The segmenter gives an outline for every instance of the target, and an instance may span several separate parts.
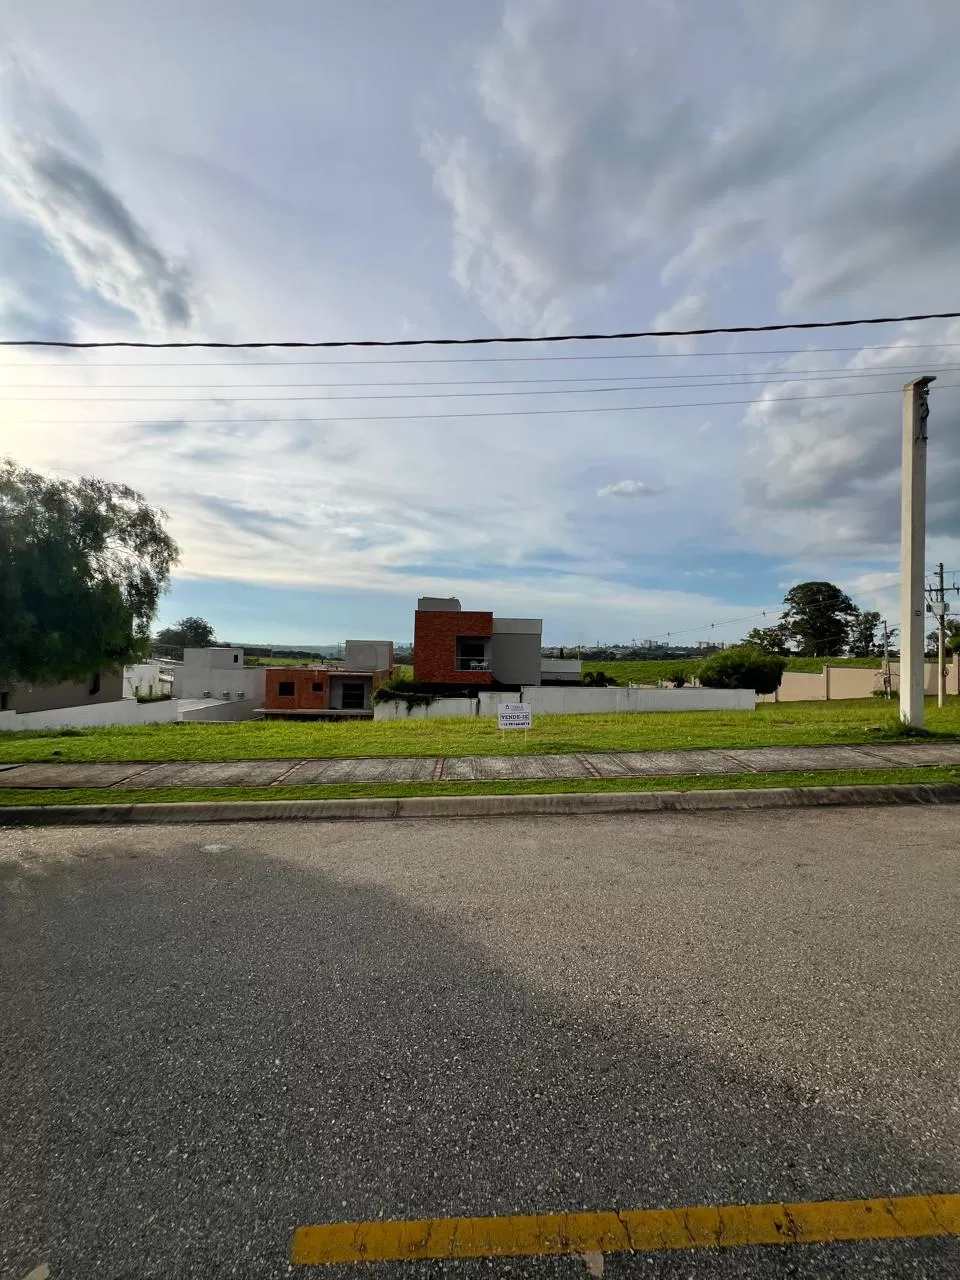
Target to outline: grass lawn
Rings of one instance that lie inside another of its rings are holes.
[[[642,684],[654,684],[658,681],[669,679],[678,669],[689,676],[695,673],[701,660],[692,659],[653,659],[649,660],[598,662],[591,661],[583,663],[583,671],[602,671],[616,679],[619,684],[625,686],[631,681]],[[827,659],[794,657],[787,660],[786,671],[819,673],[824,665],[876,669],[880,668],[882,659],[841,657]]]
[[[908,783],[960,782],[960,766],[931,766],[914,768],[849,771],[818,771],[644,778],[425,783],[353,784],[232,788],[186,787],[128,789],[119,791],[101,788],[0,790],[0,812],[4,806],[95,804],[149,804],[183,802],[228,802],[246,800],[279,800],[393,798],[414,796],[508,794],[535,794],[712,790]]]
[[[876,699],[761,705],[753,712],[631,713],[536,717],[528,738],[521,732],[500,733],[493,718],[466,718],[375,723],[264,721],[218,724],[182,723],[128,727],[0,733],[0,764],[51,761],[137,761],[271,759],[309,757],[555,754],[568,752],[863,743],[902,737],[894,703]],[[927,728],[933,735],[960,739],[960,700],[952,698],[942,712],[927,698]]]

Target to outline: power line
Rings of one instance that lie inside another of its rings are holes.
[[[346,417],[279,418],[275,417],[230,419],[220,418],[199,419],[191,416],[190,422],[196,424],[228,424],[234,421],[245,424],[297,424],[341,424],[346,422],[482,418],[629,412],[697,407],[701,408],[751,404],[757,402],[755,397],[749,399],[638,405],[588,406],[569,408],[531,409],[375,415],[350,415]],[[900,395],[899,390],[875,390],[869,391],[828,393],[820,395],[776,397],[771,403],[776,403],[885,395]],[[141,425],[143,418],[97,420],[85,419],[73,424],[67,419],[21,419],[17,421],[22,425],[91,425],[95,420],[107,425]],[[957,388],[960,384],[940,384],[940,389]]]
[[[688,384],[707,387],[791,383],[813,378],[822,381],[847,380],[896,376],[915,370],[915,365],[899,365],[882,369],[856,369],[845,371],[830,366],[811,369],[778,369],[765,373],[752,371],[712,372],[695,374],[623,375],[618,381],[643,385],[605,386],[583,389],[587,392],[645,389],[682,389]],[[599,375],[551,378],[418,380],[314,383],[306,382],[282,383],[178,383],[175,390],[191,387],[214,390],[321,389],[405,387],[518,386],[548,383],[568,384],[599,381]],[[162,390],[172,384],[90,384],[8,383],[5,390],[79,390],[97,393],[96,400],[116,400],[124,397],[103,397],[98,394],[104,390]],[[561,394],[565,392],[548,390],[540,392],[515,392],[439,393],[437,398],[459,394]],[[382,396],[330,397],[306,397],[335,399],[406,398],[403,394],[392,393]],[[925,363],[923,367],[940,371],[957,371],[960,365]],[[653,385],[653,379],[667,377],[672,381],[661,386]],[[48,399],[52,397],[27,397],[15,396],[17,400]],[[176,396],[130,398],[168,400]],[[215,396],[210,399],[246,398],[235,396]],[[714,377],[725,379],[718,382],[702,381]],[[189,399],[204,399],[209,397],[185,397]]]
[[[484,390],[480,392],[454,392],[448,389],[441,392],[373,392],[359,396],[329,396],[325,392],[314,396],[243,396],[236,391],[245,389],[240,384],[230,383],[230,392],[224,396],[101,396],[97,394],[88,397],[68,396],[13,396],[14,401],[28,403],[76,404],[131,403],[153,404],[158,403],[200,403],[210,401],[239,401],[276,403],[287,401],[368,401],[372,399],[472,399],[493,396],[596,396],[613,392],[658,392],[689,389],[689,383],[654,383],[624,387],[576,387],[538,388],[519,393],[514,390]],[[794,378],[777,378],[737,378],[719,383],[695,383],[693,388],[734,387],[784,387],[789,384],[806,382],[805,375]],[[865,378],[901,378],[902,374],[861,374],[855,373],[823,375],[818,381],[847,381]],[[98,387],[83,388],[96,393]]]
[[[785,615],[786,609],[768,608],[752,614],[713,622],[682,629],[669,631],[655,635],[651,639],[667,639],[677,636],[735,625],[743,622],[756,620],[758,618],[780,618]],[[895,582],[871,588],[847,597],[852,601],[899,587],[899,579]],[[821,600],[827,598],[825,593],[817,593],[816,598]]]
[[[231,389],[228,394],[208,396],[103,396],[95,394],[88,397],[62,396],[12,396],[15,402],[90,403],[185,403],[220,401],[242,401],[251,402],[346,401],[473,398],[524,396],[586,395],[630,392],[636,390],[688,390],[688,384],[668,382],[642,385],[582,387],[540,388],[532,390],[492,390],[470,391],[397,392],[342,395],[324,393],[301,396],[248,396]],[[806,376],[784,377],[768,377],[736,378],[726,381],[693,383],[695,388],[785,385],[807,381]],[[818,381],[842,381],[881,377],[902,377],[897,373],[837,373],[820,377]],[[98,388],[88,388],[92,392],[98,392]]]
[[[281,341],[276,340],[255,342],[182,341],[178,342],[106,341],[85,342],[44,340],[1,340],[0,347],[36,347],[66,349],[134,348],[141,349],[197,349],[330,348],[384,348],[434,346],[479,346],[483,345],[612,341],[809,330],[816,330],[960,318],[960,311],[825,321],[715,327],[681,330],[662,330],[496,337],[365,340]]]
[[[793,355],[812,353],[809,347],[788,349],[752,349],[736,351],[690,352],[653,352],[511,356],[477,356],[421,357],[369,360],[352,358],[347,360],[205,361],[179,360],[163,361],[157,360],[132,362],[122,361],[89,363],[85,360],[59,360],[45,367],[57,368],[78,366],[87,369],[110,368],[149,368],[172,367],[203,368],[213,367],[245,369],[263,367],[371,366],[534,362],[538,363],[564,361],[700,359],[716,357]],[[868,351],[945,349],[960,347],[960,343],[933,342],[924,344],[905,344],[897,343],[843,347],[820,347],[813,350],[821,354]],[[21,368],[37,369],[36,361],[26,362],[0,362],[0,369]]]

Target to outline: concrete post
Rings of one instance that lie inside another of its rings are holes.
[[[901,497],[901,561],[900,566],[901,648],[899,690],[901,721],[922,728],[924,721],[924,586],[925,518],[928,388],[934,377],[924,376],[906,383],[903,389]]]

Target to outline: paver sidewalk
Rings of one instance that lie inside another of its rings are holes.
[[[211,787],[294,786],[333,783],[369,783],[609,778],[758,773],[794,771],[889,769],[929,765],[960,765],[960,743],[879,743],[866,746],[798,746],[724,750],[718,749],[511,756],[393,757],[262,760],[101,763],[36,763],[0,766],[0,788],[102,788],[114,790],[156,787]]]

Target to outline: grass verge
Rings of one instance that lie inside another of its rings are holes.
[[[897,769],[819,771],[608,779],[534,780],[460,782],[369,784],[334,784],[294,787],[180,787],[129,789],[90,788],[64,789],[21,789],[0,791],[0,810],[6,806],[115,804],[119,805],[164,803],[387,798],[446,795],[450,796],[750,789],[850,785],[950,782],[960,783],[960,766],[929,766]]]
[[[797,745],[846,745],[895,740],[904,736],[892,704],[878,699],[759,705],[755,711],[603,714],[536,717],[529,737],[519,732],[500,734],[494,718],[473,718],[350,723],[252,721],[219,724],[183,723],[90,729],[0,733],[0,763],[122,761],[281,759],[305,758],[544,754],[657,749],[726,748]],[[928,698],[926,714],[929,735],[947,740],[960,738],[960,699],[952,698],[942,711]]]

